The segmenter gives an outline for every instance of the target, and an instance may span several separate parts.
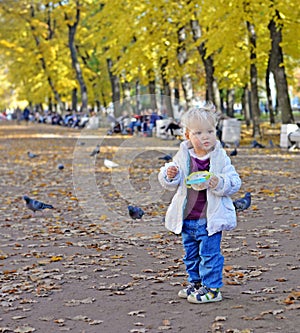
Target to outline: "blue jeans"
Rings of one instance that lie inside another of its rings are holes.
[[[210,236],[209,237],[206,228],[206,218],[202,218],[198,220],[183,220],[182,239],[185,255],[183,259],[185,264],[189,282],[197,282],[201,281],[203,285],[212,288],[218,288],[222,287],[222,273],[224,262],[224,258],[221,253],[221,245],[222,231]]]

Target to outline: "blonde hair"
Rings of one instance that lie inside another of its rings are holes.
[[[181,124],[182,124],[184,128],[189,129],[193,128],[198,124],[203,122],[207,122],[213,126],[216,127],[218,120],[219,116],[214,105],[212,103],[208,103],[203,106],[199,107],[193,107],[188,110],[182,115],[181,120]]]

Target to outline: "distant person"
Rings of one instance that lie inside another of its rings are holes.
[[[139,133],[141,131],[141,127],[142,123],[141,120],[142,120],[140,115],[134,115],[131,119],[131,121],[129,125],[128,124],[128,129],[130,133],[130,134],[134,134],[135,130],[135,127]]]
[[[23,118],[27,124],[28,124],[30,117],[30,110],[27,106],[23,111]]]
[[[150,125],[150,121],[149,116],[143,116],[143,120],[141,125],[141,129],[143,133],[144,136],[150,136],[152,132]]]
[[[153,130],[156,126],[156,121],[161,119],[162,118],[158,115],[157,110],[155,110],[151,113],[150,118],[150,123],[149,128],[150,126],[150,131],[154,131]]]
[[[216,129],[217,133],[216,131],[217,136],[223,147],[225,146],[225,144],[222,140],[223,130],[224,121],[225,119],[229,119],[229,117],[225,114],[222,113],[217,122]]]
[[[18,126],[19,125],[22,119],[22,109],[21,111],[20,107],[16,107],[18,108],[15,110],[15,115]]]
[[[175,121],[173,118],[171,121],[165,129],[166,134],[169,135],[169,133],[172,137],[176,136],[173,134],[175,134],[175,130],[181,129],[181,127],[179,123],[180,122]]]

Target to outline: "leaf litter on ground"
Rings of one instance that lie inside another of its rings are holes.
[[[125,169],[105,169],[99,156],[113,160],[119,145],[123,142],[121,137],[108,138],[95,162],[96,178],[108,207],[121,213],[125,217],[113,222],[102,213],[97,221],[89,219],[81,209],[74,189],[71,170],[74,147],[78,136],[76,131],[48,126],[21,128],[22,141],[4,139],[7,132],[13,133],[14,127],[0,127],[2,152],[1,159],[1,183],[6,189],[1,193],[0,212],[2,217],[0,254],[1,276],[0,302],[2,309],[1,329],[14,332],[31,332],[46,327],[56,331],[58,326],[71,330],[76,328],[91,332],[93,325],[101,324],[101,332],[110,333],[108,322],[115,324],[115,332],[126,327],[126,331],[154,332],[168,330],[189,329],[195,312],[206,312],[206,317],[203,328],[228,332],[251,332],[262,333],[284,327],[291,333],[296,332],[292,325],[298,321],[297,310],[299,306],[299,253],[297,249],[299,229],[299,181],[297,177],[299,154],[289,154],[278,149],[270,154],[265,150],[254,151],[241,147],[234,163],[243,180],[243,192],[252,192],[253,204],[248,210],[238,215],[238,228],[223,235],[223,252],[225,257],[224,278],[224,301],[220,303],[217,317],[201,307],[192,307],[176,297],[177,291],[186,281],[186,275],[182,259],[183,253],[180,237],[170,234],[164,228],[162,220],[170,198],[143,207],[146,217],[137,224],[128,218],[126,210],[128,203],[111,184],[112,175]],[[128,173],[133,188],[146,194],[149,189],[149,176],[158,171],[162,163],[156,157],[161,156],[161,151],[154,151],[164,143],[167,150],[170,145],[155,138],[146,138],[145,144],[154,146],[152,152],[145,151],[131,162]],[[57,207],[57,211],[31,216],[25,212],[21,196],[25,192]],[[45,133],[56,130],[62,139],[38,139],[41,129]],[[143,326],[134,328],[130,317],[143,318]],[[38,159],[28,160],[25,155],[28,150],[33,151],[40,155]],[[55,299],[57,312],[47,308],[48,302]],[[58,162],[65,165],[63,173],[57,171]],[[137,307],[132,309],[131,301],[134,297]],[[71,310],[85,309],[80,315]],[[183,312],[187,315],[184,320],[177,314]],[[241,313],[245,308],[248,312],[246,317]],[[95,311],[99,314],[99,318],[94,318]],[[114,319],[117,314],[120,318],[119,322]]]

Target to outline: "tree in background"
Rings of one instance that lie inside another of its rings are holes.
[[[262,89],[267,92],[265,100],[270,102],[269,72],[275,77],[278,105],[283,123],[294,121],[287,88],[296,84],[292,74],[299,64],[300,47],[294,32],[299,30],[299,6],[295,0],[270,0],[263,2],[257,0],[226,2],[219,0],[214,1],[186,0],[173,1],[159,0],[146,2],[134,0],[125,2],[116,0],[107,1],[83,0],[50,2],[46,0],[39,1],[25,0],[14,2],[0,1],[0,52],[7,69],[6,76],[20,98],[26,99],[34,105],[52,101],[59,105],[78,99],[84,111],[88,105],[105,105],[113,101],[119,112],[137,103],[130,96],[147,87],[151,96],[160,90],[167,98],[161,103],[158,99],[149,101],[149,106],[167,107],[168,115],[173,116],[172,101],[180,95],[182,104],[190,105],[192,96],[213,100],[219,110],[223,108],[220,90],[227,96],[227,112],[232,115],[234,102],[240,102],[237,91],[245,89],[243,101],[243,113],[247,123],[251,119],[255,135],[259,135],[259,110],[257,106]]]
[[[278,105],[279,110],[281,111],[282,123],[290,123],[294,122],[288,90],[288,85],[285,70],[282,47],[281,46],[282,42],[282,38],[283,20],[281,19],[279,11],[276,8],[274,15],[270,21],[268,27],[270,31],[271,40],[270,61],[270,69],[274,75],[276,86]]]
[[[81,67],[81,65],[78,58],[78,54],[76,46],[75,39],[77,28],[80,22],[81,7],[82,7],[81,1],[76,0],[74,4],[74,9],[69,3],[69,6],[62,6],[63,8],[64,17],[66,24],[68,28],[68,45],[70,52],[72,62],[72,66],[76,75],[77,80],[80,88],[82,105],[81,106],[81,111],[87,112],[88,108],[88,94],[87,89]]]

